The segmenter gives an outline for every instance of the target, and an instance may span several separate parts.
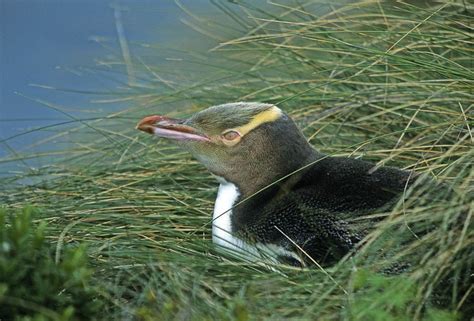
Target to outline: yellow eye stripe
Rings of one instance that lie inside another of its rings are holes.
[[[276,120],[281,117],[282,113],[280,109],[275,106],[272,107],[254,116],[250,122],[244,125],[237,128],[235,129],[243,136],[257,127],[265,123],[272,122]]]

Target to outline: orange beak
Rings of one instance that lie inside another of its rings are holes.
[[[194,128],[190,126],[184,124],[185,120],[171,118],[164,116],[153,115],[144,118],[137,124],[136,129],[164,138],[176,140],[206,141],[211,141],[206,135],[200,133]]]

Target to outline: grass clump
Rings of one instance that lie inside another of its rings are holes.
[[[62,151],[66,159],[9,178],[0,189],[0,200],[11,210],[23,208],[26,201],[43,209],[37,219],[48,222],[46,229],[54,241],[67,246],[87,241],[91,263],[94,267],[93,281],[107,293],[106,311],[110,319],[133,320],[174,319],[273,320],[468,320],[473,314],[472,264],[474,235],[472,227],[474,181],[473,112],[472,6],[468,3],[446,2],[420,6],[399,2],[362,1],[326,6],[316,2],[304,3],[298,2],[259,4],[240,1],[214,1],[215,5],[226,14],[227,22],[207,20],[193,16],[189,24],[215,41],[209,53],[166,51],[159,45],[143,44],[147,54],[132,61],[137,78],[135,83],[100,103],[129,102],[133,107],[110,114],[99,120],[79,121],[77,126],[52,134],[51,140],[68,140],[75,148]],[[241,100],[275,103],[293,117],[316,148],[329,155],[357,157],[414,171],[443,184],[454,192],[447,196],[422,179],[412,188],[390,213],[373,213],[381,218],[356,254],[329,268],[300,270],[285,266],[275,266],[270,271],[260,264],[244,262],[217,251],[211,244],[210,221],[217,184],[202,167],[179,149],[136,132],[133,127],[140,118],[151,113],[185,116],[210,105]],[[26,160],[36,156],[27,150],[1,160]],[[118,55],[105,64],[126,70]],[[20,183],[32,177],[40,178],[38,183],[25,186]],[[397,266],[402,267],[397,275],[383,274]],[[170,55],[174,57],[169,64],[160,63]]]
[[[42,222],[36,227],[32,220],[36,212],[31,208],[25,208],[15,213],[8,214],[5,210],[0,210],[0,307],[0,319],[16,321],[37,320],[56,320],[61,321],[86,320],[98,320],[103,304],[98,297],[98,293],[91,283],[91,271],[87,264],[87,257],[84,247],[67,249],[59,261],[55,263],[53,247],[45,238],[46,223]]]
[[[410,309],[410,305],[414,304],[416,296],[416,285],[410,280],[402,276],[387,276],[372,273],[366,270],[361,270],[353,275],[353,282],[354,300],[348,306],[348,320],[399,321],[410,320],[413,318],[405,312]],[[425,311],[422,319],[428,321],[457,320],[459,316],[454,312],[450,312],[431,307]]]

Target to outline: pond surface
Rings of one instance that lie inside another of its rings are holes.
[[[143,1],[121,0],[112,5],[111,1],[93,0],[58,0],[36,1],[2,0],[0,4],[0,158],[9,157],[17,151],[24,151],[30,145],[51,134],[48,129],[40,130],[35,129],[68,121],[70,117],[57,110],[64,108],[68,114],[78,117],[91,117],[88,111],[98,109],[97,105],[90,102],[95,96],[83,93],[112,90],[117,86],[116,80],[97,76],[89,69],[98,65],[98,61],[108,55],[120,53],[120,46],[117,34],[117,10],[121,14],[120,20],[125,37],[131,41],[157,43],[165,46],[169,41],[176,42],[176,38],[191,31],[180,20],[187,16],[176,4],[174,0],[156,1]],[[206,12],[211,6],[208,1],[202,0],[181,1],[181,3],[194,12]],[[0,163],[0,172],[4,174],[11,169],[12,164]],[[48,87],[60,88],[65,90],[54,90]],[[73,94],[69,89],[78,92]],[[114,108],[122,107],[118,104]]]

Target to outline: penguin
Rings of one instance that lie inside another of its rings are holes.
[[[354,250],[366,234],[367,226],[354,223],[354,219],[390,210],[412,183],[417,174],[392,167],[380,166],[359,159],[329,156],[319,152],[309,143],[290,116],[273,104],[253,102],[235,102],[209,107],[184,120],[157,115],[146,117],[139,122],[136,128],[147,133],[170,140],[187,150],[216,177],[219,184],[212,220],[212,241],[218,246],[252,261],[265,260],[297,266],[319,265],[324,266],[332,265]],[[367,224],[373,225],[374,219]]]

